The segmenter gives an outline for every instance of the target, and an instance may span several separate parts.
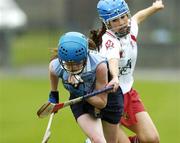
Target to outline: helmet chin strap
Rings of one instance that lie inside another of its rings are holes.
[[[117,37],[120,38],[121,38],[129,34],[130,32],[130,26],[126,26],[128,27],[124,27],[122,28],[127,28],[127,29],[123,31],[122,29],[122,32],[114,32]]]
[[[71,72],[72,75],[80,75],[83,71],[86,65],[87,60],[85,60],[83,64],[83,68],[80,70],[76,72]]]

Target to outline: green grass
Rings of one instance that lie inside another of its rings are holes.
[[[25,143],[36,143],[41,141],[47,125],[48,118],[44,119],[37,119],[36,112],[38,108],[43,102],[47,100],[49,89],[49,83],[48,79],[24,78],[11,76],[7,77],[0,78],[0,117],[0,143]],[[161,143],[179,143],[178,135],[180,134],[180,107],[179,103],[180,99],[180,83],[174,82],[159,82],[137,81],[135,85],[136,88],[140,93],[146,107],[158,129],[161,139]],[[69,108],[66,108],[56,115],[53,121],[52,126],[52,134],[51,138],[50,143],[79,143],[84,141],[85,137],[76,123]],[[60,100],[63,101],[67,100],[68,95],[62,86],[59,87],[60,93]]]
[[[0,119],[0,142],[3,143],[34,143],[41,142],[44,133],[48,122],[48,118],[44,119],[40,119],[36,116],[36,112],[40,105],[46,101],[47,101],[48,93],[49,92],[48,81],[44,79],[39,80],[37,79],[33,79],[13,78],[11,79],[2,79],[0,85],[1,89],[0,100],[0,107],[1,112]],[[81,132],[79,128],[76,124],[75,120],[74,120],[69,108],[66,108],[56,115],[53,122],[52,129],[52,137],[51,142],[55,143],[58,142],[72,142],[72,138],[74,142],[83,142],[85,136]],[[60,86],[60,94],[61,94],[60,98],[62,101],[67,100],[68,95]]]
[[[162,143],[168,143],[172,142],[173,143],[177,143],[180,141],[178,137],[180,133],[180,87],[180,83],[166,81],[168,82],[138,82],[136,85],[139,90],[139,91],[147,109],[147,110],[150,114],[154,122],[158,129]]]

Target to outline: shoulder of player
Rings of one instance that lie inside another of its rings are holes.
[[[138,34],[138,31],[139,27],[138,29],[138,24],[136,20],[132,17],[131,20],[131,27],[130,31],[131,37],[133,40],[133,41],[137,41],[136,40]]]
[[[57,74],[57,72],[61,71],[63,69],[61,64],[60,63],[58,58],[54,59],[49,63],[49,71],[53,73]]]
[[[96,50],[91,50],[90,48],[89,53],[90,54],[98,54],[98,51]]]
[[[88,56],[94,59],[99,59],[96,61],[105,61],[106,59],[102,54],[97,51],[90,51]]]
[[[115,45],[114,44],[118,42],[118,40],[114,34],[110,31],[107,30],[105,34],[103,35],[102,42],[102,46],[106,45],[104,46],[108,47]]]
[[[59,65],[60,64],[58,58],[51,60],[49,64],[49,68],[52,69],[55,65]]]
[[[102,38],[105,39],[116,39],[116,36],[109,30],[107,30],[103,36]]]
[[[138,24],[135,18],[133,16],[131,19],[131,26],[135,25],[139,25]]]

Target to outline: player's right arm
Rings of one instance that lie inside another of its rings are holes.
[[[152,4],[153,5],[145,9],[139,11],[131,18],[134,18],[137,22],[139,24],[145,20],[150,16],[162,9],[164,8],[164,4],[163,4],[162,0],[157,0]]]
[[[120,61],[116,58],[111,58],[113,59],[109,59],[108,64],[109,62],[109,67],[110,73],[112,77],[111,81],[109,82],[107,86],[109,86],[113,85],[114,87],[113,88],[113,92],[114,92],[118,89],[119,85],[119,77],[118,79],[119,74],[119,70],[118,65],[119,67],[118,62]]]
[[[59,93],[57,89],[58,87],[59,78],[58,77],[55,73],[53,65],[53,61],[51,61],[49,65],[49,73],[50,85],[51,89],[50,90],[49,97],[48,101],[52,103],[58,103],[59,101]]]
[[[118,80],[119,72],[119,47],[115,41],[116,39],[108,35],[104,35],[106,36],[103,36],[103,40],[101,49],[100,51],[103,56],[104,54],[108,61],[108,66],[109,66],[108,70],[110,71],[111,77],[112,78],[110,82],[109,82],[107,86],[111,86],[111,85],[115,86],[113,88],[113,92],[114,92],[118,89],[119,85],[119,78]]]
[[[59,78],[57,76],[57,74],[56,76],[54,72],[53,71],[52,66],[53,65],[49,64],[49,77],[50,79],[51,91],[57,91],[58,84]]]

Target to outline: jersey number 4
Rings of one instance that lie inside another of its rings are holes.
[[[121,75],[125,75],[129,73],[131,69],[132,66],[131,59],[128,59],[126,66],[122,67],[119,68],[120,71],[119,71]]]

